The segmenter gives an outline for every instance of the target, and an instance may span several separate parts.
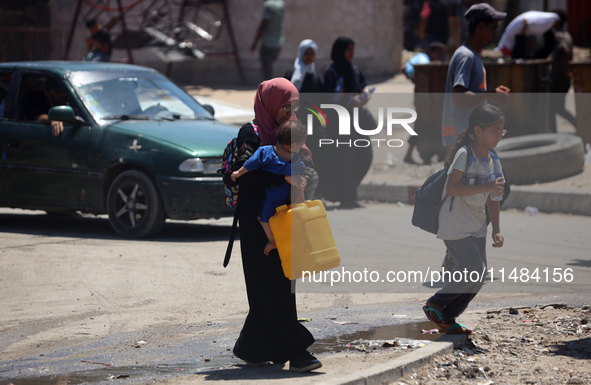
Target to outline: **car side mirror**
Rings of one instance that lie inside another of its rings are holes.
[[[70,106],[57,106],[51,108],[48,113],[48,119],[51,121],[74,122],[76,119],[73,108]]]
[[[213,116],[215,115],[215,111],[212,105],[208,104],[202,104],[202,107],[205,109]]]
[[[80,117],[75,115],[73,108],[70,106],[57,106],[51,108],[48,113],[48,121],[60,121],[66,123],[70,123],[78,125],[88,124]]]

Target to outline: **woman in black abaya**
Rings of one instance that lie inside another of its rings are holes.
[[[270,361],[274,363],[283,363],[290,361],[290,371],[305,372],[322,367],[321,363],[306,350],[315,341],[312,335],[297,319],[295,292],[292,294],[292,282],[284,276],[277,249],[272,250],[267,257],[263,252],[268,240],[258,220],[265,195],[264,187],[285,183],[285,177],[258,170],[242,175],[238,180],[239,185],[238,214],[240,229],[240,240],[243,266],[250,309],[242,330],[233,350],[234,354],[251,366],[264,366]],[[295,117],[292,110],[299,104],[299,96],[296,88],[288,79],[276,78],[264,82],[259,85],[255,99],[255,119],[241,128],[238,135],[238,146],[245,142],[255,147],[262,145],[271,145],[276,143],[276,132],[279,125]],[[299,153],[308,167],[311,163],[306,161],[305,154]],[[303,177],[310,177],[311,171],[307,169]]]
[[[355,131],[353,123],[351,121],[351,135],[347,136],[339,135],[338,126],[329,124],[327,128],[327,136],[335,142],[351,142],[350,146],[340,146],[336,148],[330,148],[315,155],[317,170],[320,176],[319,190],[322,197],[330,201],[340,201],[340,207],[350,208],[359,207],[357,200],[357,188],[369,169],[372,159],[372,150],[370,145],[364,145],[371,142],[370,138]],[[352,62],[354,56],[355,42],[350,37],[340,36],[333,44],[331,52],[331,58],[333,62],[326,70],[324,74],[324,87],[326,92],[334,92],[337,103],[349,110],[352,119],[354,107],[359,108],[359,124],[362,129],[375,129],[377,125],[373,118],[364,107],[371,95],[365,90],[367,83],[363,74]],[[328,117],[327,121],[338,121],[337,117]],[[356,147],[354,144],[356,140],[360,146]]]

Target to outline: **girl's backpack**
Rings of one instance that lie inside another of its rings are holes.
[[[414,205],[412,219],[411,221],[413,225],[431,233],[437,234],[439,226],[439,213],[443,202],[445,198],[443,194],[448,175],[448,169],[444,168],[429,176],[421,187],[417,189],[414,198]],[[470,146],[466,146],[468,152],[467,159],[472,158],[473,154],[472,150]],[[450,206],[450,211],[453,204],[453,200]]]
[[[414,198],[414,205],[412,219],[411,221],[413,225],[431,233],[437,234],[439,226],[439,212],[444,199],[442,199],[443,193],[447,179],[447,175],[448,169],[443,168],[430,176],[416,192]]]

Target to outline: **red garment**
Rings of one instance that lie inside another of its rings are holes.
[[[428,1],[424,1],[420,14],[420,17],[423,18],[428,18],[430,17],[432,12],[431,8],[428,3]]]
[[[278,128],[278,124],[275,120],[281,107],[290,102],[295,102],[299,104],[299,94],[297,88],[288,80],[284,78],[274,78],[263,82],[258,86],[254,106],[255,117],[254,121],[259,127],[258,133],[261,139],[261,145],[272,145],[276,144],[276,132]],[[295,113],[292,113],[290,120],[297,119]]]

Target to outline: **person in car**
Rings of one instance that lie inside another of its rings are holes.
[[[51,127],[51,131],[54,136],[59,136],[64,130],[63,123],[60,121],[50,121],[48,117],[48,111],[53,107],[67,104],[66,94],[58,83],[49,78],[44,80],[42,90],[39,90],[28,92],[23,100],[24,115],[24,119],[46,123],[49,123]]]

